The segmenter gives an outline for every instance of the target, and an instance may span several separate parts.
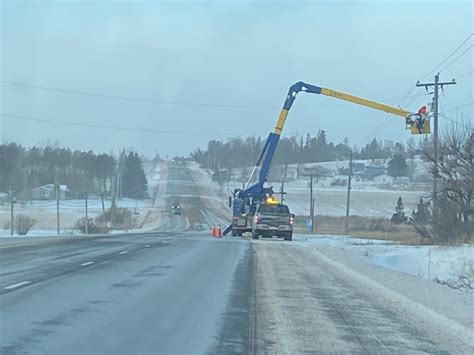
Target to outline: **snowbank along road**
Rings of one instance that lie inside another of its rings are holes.
[[[224,221],[225,213],[217,198],[210,198],[212,189],[198,176],[199,172],[177,162],[168,164],[164,182],[163,206],[170,203],[171,196],[180,195],[183,215],[173,215],[163,208],[162,222],[157,230],[142,234],[93,237],[74,237],[30,241],[12,239],[0,245],[0,354],[38,353],[61,354],[125,354],[270,353],[285,354],[308,353],[474,353],[473,336],[473,296],[414,277],[374,265],[345,250],[313,245],[301,241],[257,240],[231,237],[216,239],[197,228]]]

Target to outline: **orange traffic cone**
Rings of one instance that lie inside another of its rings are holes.
[[[222,233],[220,225],[218,225],[216,229],[216,236],[217,238],[221,238],[222,237]]]
[[[214,225],[211,230],[211,236],[216,237],[216,226]]]

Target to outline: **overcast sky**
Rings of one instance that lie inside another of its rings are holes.
[[[0,83],[1,114],[38,119],[154,130],[145,132],[83,127],[0,116],[0,136],[3,141],[15,141],[29,146],[50,141],[76,149],[108,151],[131,146],[143,154],[184,155],[198,147],[204,147],[209,139],[228,139],[233,136],[256,134],[266,136],[272,129],[289,86],[299,80],[397,106],[417,81],[443,61],[473,32],[473,2],[385,2],[334,1],[322,2],[249,2],[147,1],[35,2],[1,1],[1,80],[62,89],[175,103],[131,101],[58,92]],[[318,95],[299,94],[288,119],[283,134],[314,132],[326,128],[330,140],[338,142],[348,137],[351,145],[363,145],[374,137],[402,141],[409,138],[401,118]],[[473,68],[473,36],[441,69],[467,50],[465,54],[440,73],[442,81],[460,77],[457,85],[449,87],[441,98],[441,109],[453,120],[473,121],[472,100]],[[411,100],[424,89],[415,88],[401,106],[415,111],[432,97],[424,94]],[[234,106],[222,107],[184,105],[179,103],[192,103]],[[450,122],[440,118],[442,128]],[[432,81],[434,72],[423,80]],[[267,107],[237,107],[260,105]]]

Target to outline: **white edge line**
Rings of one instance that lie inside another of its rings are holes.
[[[151,245],[145,245],[145,248],[147,248],[151,247]]]
[[[24,286],[31,283],[30,281],[24,281],[17,283],[4,287],[4,289],[9,290],[14,289],[19,287]]]
[[[81,264],[81,266],[88,266],[94,264],[94,262],[90,261],[88,262],[84,262],[86,263]]]
[[[123,251],[119,253],[121,255],[126,254],[129,252],[127,251]]]

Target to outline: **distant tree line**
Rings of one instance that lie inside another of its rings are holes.
[[[79,151],[48,144],[42,147],[35,147],[27,148],[15,143],[2,143],[0,147],[0,192],[15,191],[17,198],[28,199],[31,189],[48,184],[56,183],[68,186],[70,197],[83,197],[86,190],[90,193],[103,193],[110,196],[117,179],[122,183],[122,197],[143,198],[147,196],[147,183],[142,164],[142,160],[136,152],[121,152],[118,157],[103,153],[97,154],[92,151]]]
[[[348,160],[352,148],[354,159],[388,159],[395,153],[405,152],[404,147],[399,144],[384,145],[381,141],[374,138],[370,143],[360,149],[356,147],[350,148],[347,137],[342,143],[328,142],[325,130],[321,130],[314,137],[307,133],[306,138],[293,136],[282,138],[277,148],[273,161],[274,165],[291,164],[299,164],[340,160]],[[206,150],[196,149],[190,156],[202,166],[213,170],[228,169],[250,166],[254,165],[263,147],[265,141],[259,137],[249,137],[245,138],[236,138],[226,141],[210,140]]]

